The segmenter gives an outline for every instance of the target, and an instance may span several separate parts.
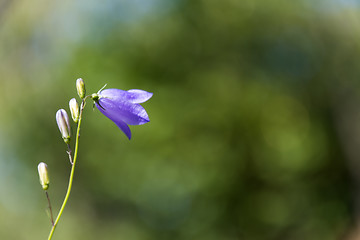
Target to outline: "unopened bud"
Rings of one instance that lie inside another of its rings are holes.
[[[85,84],[82,78],[78,78],[76,81],[76,86],[77,92],[80,98],[82,99],[84,98],[86,93]]]
[[[69,106],[72,118],[75,123],[77,123],[79,119],[79,106],[75,98],[72,98],[69,102]]]
[[[58,127],[62,135],[62,137],[64,140],[64,142],[68,144],[70,141],[70,125],[69,118],[67,112],[63,109],[59,109],[56,114],[56,119]]]
[[[44,162],[42,162],[38,164],[38,170],[40,183],[43,189],[46,190],[49,188],[49,182],[50,184],[49,178],[47,166]]]

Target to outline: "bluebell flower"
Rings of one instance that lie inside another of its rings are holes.
[[[147,101],[152,97],[153,93],[147,92],[143,90],[133,89],[126,91],[118,89],[104,89],[106,90],[101,90],[96,94],[92,94],[92,98],[95,102],[95,104],[99,111],[115,123],[125,134],[131,140],[131,133],[130,129],[128,125],[141,125],[146,123],[150,121],[147,113],[143,107],[139,104]]]

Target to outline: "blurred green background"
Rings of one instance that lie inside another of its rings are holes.
[[[107,82],[109,88],[129,89],[136,88],[155,93],[153,98],[143,104],[152,120],[149,124],[131,127],[133,136],[131,141],[109,120],[88,104],[84,112],[79,155],[72,194],[53,239],[188,240],[241,240],[280,239],[303,240],[360,239],[360,1],[351,0],[295,0],[291,1],[245,0],[131,0],[25,1],[1,0],[0,5],[0,86],[2,101],[0,115],[0,239],[46,239],[51,226],[46,213],[47,202],[38,180],[37,164],[42,161],[48,163],[51,180],[49,192],[56,215],[65,194],[70,168],[65,146],[56,125],[55,114],[59,108],[68,108],[68,100],[76,96],[75,79],[83,77],[89,94],[96,92]]]

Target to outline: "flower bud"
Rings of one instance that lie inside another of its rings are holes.
[[[46,190],[49,188],[49,182],[50,184],[49,178],[47,166],[44,162],[42,162],[38,164],[38,169],[40,184],[41,184],[43,189]]]
[[[75,123],[77,123],[79,119],[79,106],[75,98],[72,98],[69,102],[69,106],[72,118]]]
[[[56,119],[58,127],[62,135],[62,137],[64,140],[64,142],[68,144],[70,141],[70,125],[69,118],[67,112],[63,109],[59,109],[56,114]]]
[[[85,86],[84,82],[82,78],[78,78],[76,81],[76,86],[77,92],[80,98],[82,99],[84,98],[86,93]]]

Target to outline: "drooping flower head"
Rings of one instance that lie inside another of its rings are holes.
[[[118,89],[105,89],[100,91],[96,94],[92,94],[92,98],[95,102],[95,104],[99,111],[115,123],[125,134],[131,140],[131,133],[130,129],[128,125],[141,125],[146,123],[150,121],[147,113],[143,107],[138,103],[142,103],[148,100],[152,97],[153,93],[147,92],[143,90],[133,89],[126,91]]]

